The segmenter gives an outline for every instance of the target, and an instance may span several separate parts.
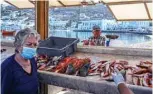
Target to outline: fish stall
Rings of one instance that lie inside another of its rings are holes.
[[[152,62],[152,49],[144,49],[124,48],[120,48],[102,47],[96,46],[91,42],[84,40],[84,45],[82,46],[76,44],[80,41],[78,39],[70,38],[49,37],[47,32],[51,32],[48,29],[49,10],[48,12],[49,7],[59,7],[82,6],[93,5],[101,3],[106,5],[111,12],[114,17],[116,21],[131,21],[152,20],[151,14],[151,10],[150,6],[152,3],[151,1],[145,0],[140,1],[136,0],[134,2],[130,0],[88,0],[79,1],[79,5],[76,3],[71,3],[71,0],[46,0],[38,1],[24,0],[28,2],[24,4],[18,9],[26,8],[34,8],[36,11],[36,29],[41,36],[42,41],[40,41],[40,44],[37,50],[38,56],[36,57],[38,70],[38,75],[40,83],[40,94],[48,94],[48,85],[52,85],[76,90],[83,91],[95,94],[119,94],[117,87],[113,82],[111,74],[114,70],[116,68],[121,72],[125,79],[126,85],[136,94],[152,94],[152,74],[151,70]],[[1,49],[2,56],[4,57],[3,60],[14,52],[14,49],[9,48],[7,49]],[[5,36],[11,36],[16,33],[12,33],[5,31],[1,32]],[[6,44],[10,46],[13,44],[7,40],[3,42],[2,41],[2,45]],[[15,4],[11,4],[14,6],[20,5],[21,2],[13,2]],[[146,12],[142,11],[136,11],[141,9],[146,10]],[[12,3],[12,0],[7,0],[8,3]],[[56,5],[52,3],[58,2],[60,3]],[[118,13],[113,11],[120,9]],[[116,8],[111,8],[111,6],[116,6]],[[118,8],[122,6],[126,9]],[[139,8],[139,4],[143,6]],[[133,8],[127,8],[129,7],[133,6]],[[64,1],[68,2],[64,4]],[[12,52],[10,54],[8,51]],[[129,14],[131,15],[129,18]],[[117,37],[113,37],[114,39]],[[111,36],[106,36],[109,37]],[[32,7],[31,6],[32,3]]]
[[[37,57],[36,56],[39,75],[39,80],[40,78],[41,85],[40,89],[42,94],[47,94],[48,90],[47,84],[52,85],[53,85],[87,92],[95,94],[119,94],[119,92],[113,81],[111,74],[114,70],[116,68],[120,71],[125,79],[125,81],[128,87],[136,94],[151,94],[152,92],[152,73],[151,69],[150,69],[152,65],[151,56],[150,50],[142,50],[140,51],[136,49],[132,49],[131,54],[128,47],[127,50],[119,49],[120,53],[114,53],[113,50],[115,51],[114,48],[109,48],[107,54],[105,48],[100,49],[86,46],[77,48],[77,44],[79,41],[78,39],[70,38],[51,37],[47,39],[43,41],[41,41],[37,51],[39,55]],[[111,52],[115,54],[113,55],[110,53],[108,52]],[[145,56],[142,56],[142,52],[143,52]],[[97,50],[100,53],[96,53]],[[135,55],[132,53],[134,51]],[[139,56],[136,55],[139,54]],[[124,54],[127,53],[129,54]]]

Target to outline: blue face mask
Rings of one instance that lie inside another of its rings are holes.
[[[23,48],[23,49],[21,53],[21,56],[25,59],[29,59],[33,58],[36,54],[36,48],[24,47]]]

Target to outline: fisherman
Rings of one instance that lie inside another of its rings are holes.
[[[100,27],[96,25],[94,26],[93,27],[93,31],[92,29],[93,37],[92,35],[89,39],[89,45],[101,46],[105,46],[105,38],[106,37],[102,36],[101,35],[102,32]]]

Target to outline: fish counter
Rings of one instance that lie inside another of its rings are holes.
[[[42,71],[38,71],[39,73],[39,79],[41,83],[49,85],[53,85],[62,87],[71,89],[75,89],[76,90],[88,92],[94,94],[119,94],[118,90],[114,83],[113,82],[99,81],[95,81],[95,79],[91,79],[86,77],[82,77],[67,75],[55,73]],[[135,94],[152,94],[152,89],[150,88],[139,86],[131,85],[127,84],[127,85],[134,93]],[[46,89],[45,87],[43,91],[41,88],[41,92],[48,92],[47,86]],[[46,93],[40,93],[43,94],[48,94]]]
[[[112,79],[111,74],[112,73],[114,68],[116,68],[120,70],[124,76],[126,80],[127,86],[132,89],[135,94],[142,94],[146,93],[147,94],[151,94],[152,92],[152,88],[151,90],[152,84],[152,75],[148,70],[150,66],[152,66],[151,58],[150,57],[130,56],[117,55],[103,54],[97,54],[87,53],[77,52],[72,55],[61,60],[59,60],[59,63],[55,62],[57,60],[61,57],[57,58],[57,57],[52,58],[50,64],[46,62],[47,65],[41,64],[42,65],[38,65],[40,81],[43,83],[73,89],[81,91],[83,91],[95,94],[119,94],[119,93]],[[42,64],[41,60],[43,58],[47,58],[47,56],[40,56],[38,62]]]
[[[40,89],[41,94],[49,94],[47,93],[49,90],[48,85],[53,85],[62,87],[67,88],[83,91],[95,94],[119,94],[118,90],[112,79],[111,75],[110,75],[114,68],[118,68],[122,73],[126,79],[127,86],[136,94],[151,94],[152,92],[152,76],[151,76],[149,71],[148,70],[149,66],[152,65],[152,57],[148,56],[135,56],[123,55],[102,54],[103,53],[98,54],[93,52],[88,53],[90,52],[77,51],[69,57],[65,58],[56,57],[52,57],[40,56],[39,60],[42,60],[43,62],[39,61],[38,68],[39,78],[41,85],[41,91]],[[2,61],[9,56],[14,53],[14,48],[10,47],[4,47],[2,48],[6,48],[6,52],[3,52],[2,55],[1,59]],[[45,62],[44,58],[48,58],[46,62]],[[48,60],[50,61],[52,62],[48,62]]]

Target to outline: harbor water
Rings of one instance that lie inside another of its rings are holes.
[[[106,32],[102,32],[102,34],[100,35],[104,36],[108,34],[114,35],[118,35],[119,37],[118,39],[124,42],[125,45],[129,45],[134,44],[147,42],[151,41],[151,36],[150,38],[147,34],[143,34],[129,33],[114,33]],[[91,35],[92,37],[92,32],[81,32],[67,31],[53,31],[49,33],[49,36],[57,36],[62,37],[75,38],[79,38],[80,40],[80,41],[88,39]]]
[[[134,44],[144,43],[151,42],[152,38],[152,35],[143,34],[129,33],[114,33],[106,32],[102,32],[102,34],[100,35],[104,36],[108,34],[111,35],[109,34],[114,35],[118,35],[119,37],[118,39],[122,41],[125,45],[127,47]],[[80,41],[88,39],[91,35],[92,37],[92,32],[80,32],[68,31],[64,31],[60,30],[62,31],[53,31],[49,32],[49,36],[47,37],[54,36],[60,37],[75,38],[79,38],[80,40]],[[5,40],[10,41],[14,41],[14,37],[3,37],[1,34],[1,41],[4,41],[2,40],[7,41]]]

